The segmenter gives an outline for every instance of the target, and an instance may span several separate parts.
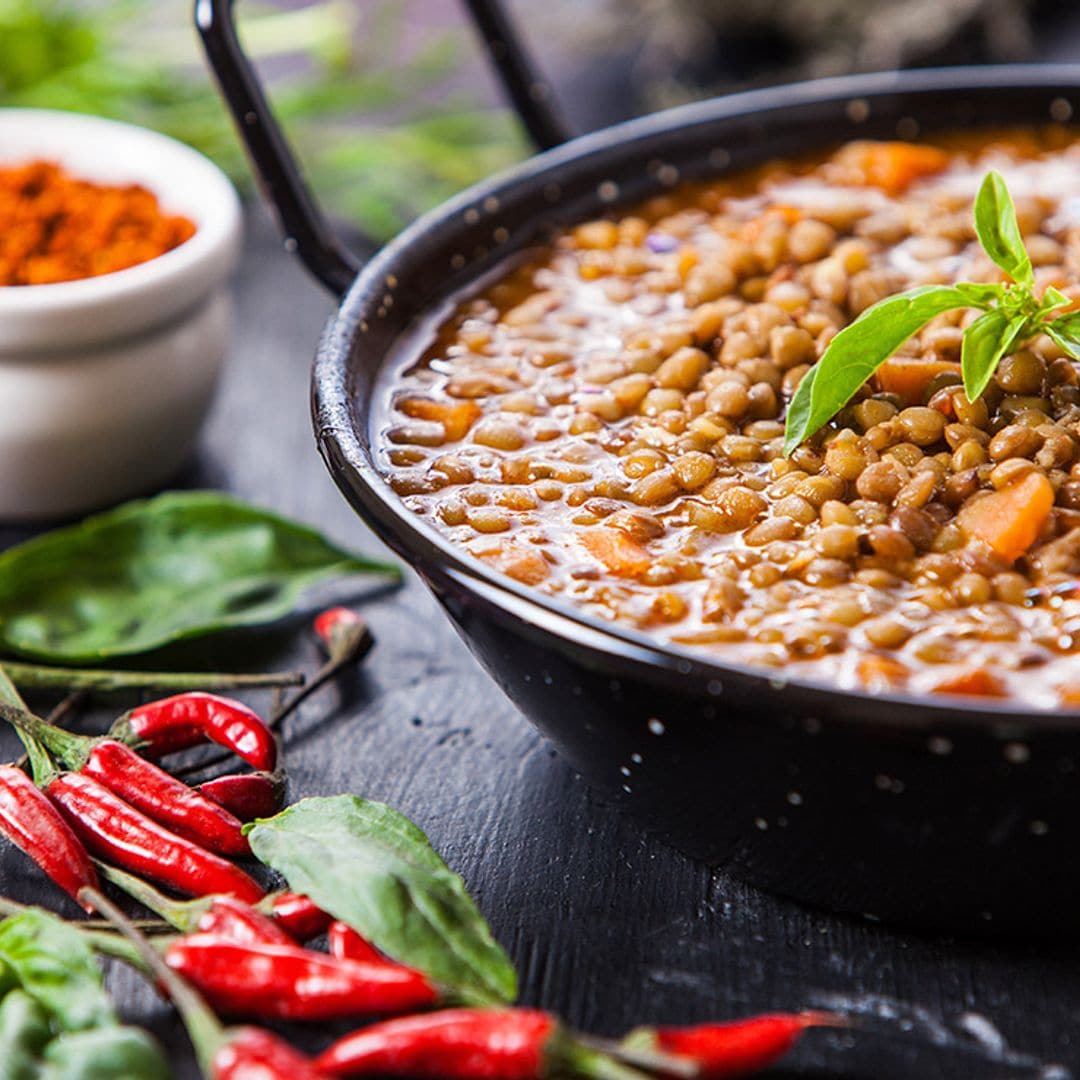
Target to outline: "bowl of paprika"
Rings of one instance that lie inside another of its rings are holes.
[[[224,283],[237,263],[242,214],[236,192],[222,172],[198,152],[157,133],[93,116],[47,110],[0,109],[0,521],[35,521],[75,514],[153,489],[168,479],[187,459],[211,402],[227,345],[232,306]]]

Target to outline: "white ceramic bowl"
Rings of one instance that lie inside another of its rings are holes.
[[[45,285],[0,287],[0,521],[31,521],[64,516],[102,506],[151,489],[168,479],[186,459],[210,404],[228,340],[231,310],[226,281],[237,263],[242,217],[236,193],[224,174],[203,155],[165,136],[128,125],[79,114],[42,110],[0,109],[0,166],[42,159],[58,162],[74,175],[101,183],[141,183],[157,195],[165,212],[187,215],[198,226],[194,236],[175,250],[132,268],[85,280]]]

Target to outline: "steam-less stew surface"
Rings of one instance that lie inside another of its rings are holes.
[[[852,143],[817,161],[775,162],[757,171],[679,189],[635,208],[564,231],[452,312],[423,357],[391,386],[382,425],[381,463],[404,503],[476,557],[536,592],[570,601],[586,612],[716,656],[853,687],[1006,697],[1045,707],[1080,707],[1080,392],[1077,366],[1044,336],[1002,362],[984,397],[969,403],[960,385],[960,333],[976,312],[943,314],[899,351],[834,422],[787,458],[782,454],[784,405],[836,332],[872,303],[915,284],[1002,280],[973,237],[972,199],[986,170],[999,169],[1012,192],[1039,283],[1080,298],[1080,140],[1055,130],[955,137],[932,144]]]

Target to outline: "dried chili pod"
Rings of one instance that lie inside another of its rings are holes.
[[[358,660],[364,656],[374,642],[366,621],[358,613],[346,607],[336,606],[323,611],[314,619],[313,629],[332,660],[351,658]]]
[[[257,770],[273,772],[277,761],[277,747],[271,729],[251,708],[238,701],[203,692],[190,692],[172,696],[139,706],[118,719],[110,732],[111,736],[154,758],[210,742],[228,749]]]
[[[211,1080],[326,1080],[326,1074],[320,1071],[308,1058],[276,1036],[262,1029],[248,1027],[228,1030],[225,1035],[223,1042],[212,1058],[211,1069]]]
[[[115,867],[102,865],[102,876],[181,933],[211,933],[240,944],[276,944],[295,945],[294,939],[272,920],[252,906],[230,896],[212,895],[190,900],[179,900],[166,896],[147,882]]]
[[[367,1076],[414,1078],[421,1080],[536,1080],[553,1075],[612,1080],[642,1080],[647,1075],[616,1061],[608,1055],[583,1045],[560,1026],[552,1015],[535,1009],[452,1009],[373,1024],[339,1040],[316,1059],[316,1066],[332,1076],[352,1077]]]
[[[52,881],[74,898],[84,886],[98,886],[98,877],[89,855],[73,830],[56,808],[27,775],[13,765],[0,765],[0,831],[37,863]]]
[[[422,974],[401,967],[342,960],[295,945],[236,944],[214,934],[194,934],[172,942],[165,955],[166,963],[195,986],[218,1012],[234,1016],[301,1021],[323,1021],[410,1012],[437,1003],[438,991]]]
[[[250,852],[239,820],[225,809],[142,757],[128,746],[112,738],[97,739],[73,734],[29,714],[10,711],[13,723],[40,743],[64,766],[96,780],[131,805],[180,835],[211,850],[228,855],[244,855]]]
[[[845,1020],[829,1013],[809,1012],[765,1014],[740,1020],[683,1027],[638,1028],[621,1045],[633,1061],[635,1051],[671,1055],[692,1065],[696,1076],[709,1080],[749,1075],[769,1067],[788,1053],[808,1028],[842,1026]]]
[[[279,892],[266,897],[259,905],[259,909],[262,913],[267,914],[294,939],[303,942],[319,936],[327,930],[333,918],[307,897],[296,893],[288,892]]]
[[[278,778],[278,773],[255,772],[220,776],[200,784],[197,790],[204,796],[222,807],[242,822],[273,816],[282,807],[284,799],[284,785]]]
[[[340,959],[356,960],[364,962],[396,964],[396,962],[385,956],[348,924],[336,920],[330,924],[328,932],[328,948],[331,955]]]
[[[45,791],[89,850],[98,857],[156,881],[187,895],[229,894],[252,904],[262,898],[264,891],[250,876],[223,858],[175,834],[126,802],[91,777],[75,773],[60,773],[46,783]]]

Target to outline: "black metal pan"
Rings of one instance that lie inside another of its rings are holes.
[[[196,13],[209,56],[285,231],[287,245],[342,300],[318,346],[312,381],[314,424],[319,447],[337,484],[364,520],[427,581],[473,652],[507,694],[592,785],[677,846],[767,888],[828,908],[929,927],[1042,935],[1074,932],[1080,925],[1076,844],[1080,831],[1080,713],[1034,713],[1014,703],[979,703],[853,692],[704,658],[595,619],[498,574],[453,545],[404,507],[373,465],[373,401],[414,355],[401,344],[409,331],[496,264],[557,225],[663,190],[679,179],[713,174],[859,137],[909,137],[924,130],[1039,123],[1069,118],[1080,93],[1080,68],[1037,66],[959,68],[843,78],[757,91],[688,106],[567,141],[540,84],[495,3],[469,3],[528,128],[546,152],[456,198],[418,221],[361,268],[329,232],[302,181],[235,37],[229,0],[199,0]]]

